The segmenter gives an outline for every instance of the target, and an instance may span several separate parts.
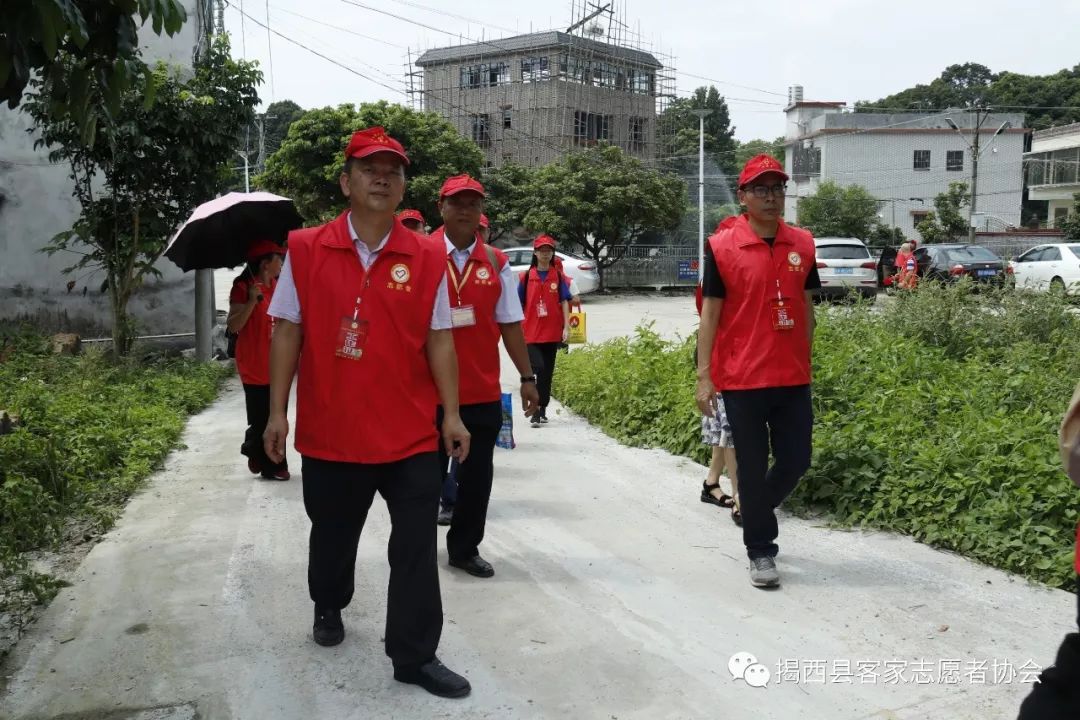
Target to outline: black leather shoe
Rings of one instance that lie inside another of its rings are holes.
[[[433,695],[448,698],[461,698],[470,694],[471,687],[468,681],[462,676],[450,670],[435,657],[426,664],[412,668],[395,668],[394,673],[395,680],[405,683],[418,685]]]
[[[442,526],[448,526],[452,524],[453,512],[453,506],[448,507],[441,507],[437,517],[437,525]]]
[[[450,566],[464,570],[475,577],[487,578],[494,576],[493,566],[479,555],[474,556],[465,560],[451,558],[449,562]]]
[[[327,647],[338,645],[343,641],[345,634],[340,609],[321,608],[316,605],[313,632],[313,639],[319,645]]]

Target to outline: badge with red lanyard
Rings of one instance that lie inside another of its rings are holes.
[[[771,317],[773,329],[777,331],[789,331],[795,329],[796,325],[796,320],[792,312],[794,308],[789,298],[784,297],[781,292],[780,280],[777,276],[775,279],[776,289],[776,297],[770,300]]]
[[[360,295],[356,299],[354,310],[351,316],[347,316],[342,319],[335,348],[335,355],[345,359],[356,361],[362,357],[368,336],[369,322],[359,317],[363,296],[370,285],[370,271],[365,279],[363,288]]]

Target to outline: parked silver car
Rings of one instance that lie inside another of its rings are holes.
[[[587,294],[596,291],[599,286],[599,277],[596,271],[596,264],[591,260],[561,251],[556,251],[556,256],[562,260],[564,272],[568,279],[574,280],[579,294]],[[516,272],[523,272],[529,268],[533,254],[533,247],[515,247],[502,250],[508,255],[512,270]]]
[[[837,298],[846,296],[853,291],[860,293],[864,298],[874,298],[878,292],[877,263],[866,246],[861,240],[854,238],[822,237],[815,240],[818,273],[821,280],[821,287],[815,295],[825,298]]]

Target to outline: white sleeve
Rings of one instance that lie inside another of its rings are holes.
[[[435,299],[431,321],[430,328],[434,330],[447,330],[452,329],[451,311],[448,290],[447,277],[444,271]]]
[[[287,255],[279,277],[267,313],[272,317],[289,321],[295,324],[301,324],[301,310],[291,268],[290,256]]]
[[[523,321],[524,316],[518,291],[518,280],[508,261],[500,273],[501,293],[495,309],[495,321],[500,324],[507,324]]]

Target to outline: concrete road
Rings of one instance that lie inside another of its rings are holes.
[[[96,548],[0,670],[7,683],[0,718],[276,719],[337,718],[643,718],[973,720],[1012,718],[1027,690],[1021,667],[1048,664],[1075,614],[1075,596],[1045,589],[894,535],[831,530],[822,524],[783,516],[779,565],[785,584],[776,592],[751,588],[739,532],[725,513],[697,501],[704,468],[664,452],[624,448],[556,405],[549,427],[517,429],[518,449],[496,452],[497,478],[483,554],[497,567],[494,579],[480,580],[440,566],[446,618],[440,656],[471,679],[474,693],[464,701],[441,700],[394,682],[380,643],[385,610],[387,513],[376,499],[360,548],[357,597],[344,614],[348,635],[343,645],[325,650],[310,641],[311,611],[305,584],[307,528],[298,476],[286,483],[252,480],[238,456],[244,413],[242,391],[234,381],[216,404],[191,421],[184,439],[189,448],[175,453]],[[595,336],[630,330],[640,316],[654,317],[672,332],[694,327],[689,299],[627,298],[588,303]],[[771,675],[767,687],[753,687],[729,673],[729,659],[738,652],[752,652]],[[503,380],[510,388],[516,375],[507,362]]]

